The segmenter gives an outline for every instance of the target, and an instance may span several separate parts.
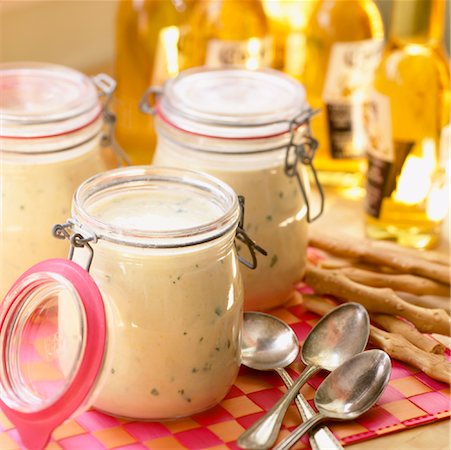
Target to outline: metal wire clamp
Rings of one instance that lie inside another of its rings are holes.
[[[151,86],[147,88],[140,100],[139,105],[139,109],[144,113],[148,115],[155,116],[157,113],[157,109],[156,105],[159,96],[161,96],[163,92],[163,88],[159,86]]]
[[[296,178],[307,208],[307,222],[310,223],[320,217],[324,209],[324,193],[314,166],[313,161],[318,145],[318,141],[312,136],[310,126],[309,119],[316,114],[318,110],[309,109],[302,112],[291,120],[289,124],[290,139],[285,156],[285,160],[284,171],[287,176]],[[309,201],[307,189],[299,172],[298,165],[299,162],[310,168],[320,196],[320,208],[318,213],[312,217],[311,206]],[[307,132],[300,136],[300,142],[295,142],[299,137],[297,130],[302,125],[307,126]]]
[[[68,257],[69,260],[73,260],[75,248],[87,248],[89,251],[89,256],[88,260],[86,264],[85,270],[89,272],[92,262],[94,255],[94,251],[89,242],[96,241],[96,237],[92,236],[85,237],[79,232],[75,232],[71,234],[68,230],[73,231],[74,223],[69,220],[63,224],[57,224],[53,226],[52,230],[52,234],[55,238],[63,240],[66,239],[70,242],[70,247]]]
[[[236,238],[247,246],[249,250],[252,260],[252,262],[247,261],[247,260],[238,254],[238,258],[240,262],[250,269],[253,270],[257,268],[257,260],[256,251],[265,256],[267,256],[267,251],[257,244],[252,240],[244,229],[244,208],[245,200],[244,196],[238,195],[240,210],[240,218],[236,234]]]
[[[105,98],[103,106],[103,115],[104,121],[107,126],[107,131],[102,136],[101,141],[101,145],[105,147],[111,146],[117,160],[118,166],[131,165],[130,159],[117,141],[115,137],[116,115],[111,111],[110,106],[116,87],[116,81],[108,75],[103,73],[101,73],[91,78],[93,82],[100,92],[100,96]]]

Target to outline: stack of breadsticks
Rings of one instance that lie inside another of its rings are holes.
[[[438,257],[391,247],[382,247],[376,243],[334,237],[312,233],[309,239],[309,246],[320,251],[311,253],[304,280],[316,293],[331,295],[342,301],[358,302],[367,308],[372,321],[369,342],[385,351],[394,358],[407,363],[421,370],[432,378],[449,383],[451,382],[451,365],[444,356],[445,346],[430,335],[435,334],[451,336],[450,295],[450,267],[447,261]],[[304,296],[303,301],[305,308],[321,315],[333,308],[334,304],[325,298],[317,296]]]

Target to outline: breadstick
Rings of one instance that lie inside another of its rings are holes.
[[[386,332],[371,325],[370,334],[370,342],[376,345],[380,348],[388,353],[392,357],[416,367],[432,378],[450,384],[451,382],[451,363],[447,361],[443,355],[434,354],[426,352],[418,348],[402,336],[398,334]]]
[[[376,312],[402,316],[411,322],[417,327],[419,331],[432,333],[433,332],[446,335],[451,335],[451,317],[442,309],[428,309],[409,304],[396,295],[392,289],[386,288],[375,288],[362,285],[351,280],[338,271],[320,269],[308,265],[306,269],[305,280],[316,292],[324,294],[330,294],[347,301],[354,301],[360,303],[370,312]]]
[[[431,295],[418,296],[413,294],[399,291],[394,291],[398,296],[409,303],[426,308],[440,308],[445,310],[449,314],[451,314],[451,307],[450,298],[448,297],[431,296]]]
[[[451,373],[451,365],[443,356],[426,352],[418,348],[400,335],[383,331],[372,325],[370,328],[370,341],[378,347],[385,351],[392,357],[418,368],[434,379],[450,383]],[[316,296],[303,296],[303,304],[305,308],[319,315],[324,315],[336,306]]]
[[[331,300],[312,294],[306,295],[305,293],[302,297],[302,303],[305,308],[310,311],[322,316],[326,314],[337,306],[337,304]]]
[[[343,267],[339,270],[353,281],[366,285],[374,287],[388,287],[394,290],[400,290],[414,294],[421,295],[427,295],[450,296],[450,287],[436,281],[414,275],[406,274],[386,274],[374,272],[353,267]]]
[[[407,256],[417,258],[419,254],[418,250],[412,248],[402,247],[394,243],[387,241],[371,241],[371,245],[375,247],[383,249],[388,252],[395,254],[403,254]],[[423,259],[443,265],[450,266],[450,260],[449,256],[442,255],[434,252],[427,251],[420,254]]]
[[[388,332],[399,334],[420,349],[430,353],[443,354],[445,350],[445,346],[439,342],[421,333],[412,325],[396,317],[385,314],[376,313],[371,315],[372,320]]]
[[[450,284],[450,267],[423,259],[420,254],[415,258],[403,254],[395,255],[380,248],[372,246],[370,242],[352,239],[346,240],[316,233],[311,233],[309,237],[309,243],[315,247],[319,248],[336,255],[352,258],[378,265],[390,267],[401,273],[409,273],[418,275],[438,281],[448,285]]]
[[[337,258],[326,258],[326,259],[318,261],[317,266],[326,269],[339,269],[347,267],[351,267],[355,266],[355,262],[351,260],[347,259]]]
[[[384,273],[395,274],[396,272],[389,268],[385,267],[377,267],[373,265],[367,264],[360,262],[360,263],[355,260],[333,257],[328,256],[327,258],[315,260],[311,262],[321,268],[328,269],[338,269],[350,267],[356,268],[369,271],[373,271],[376,270],[380,273]]]

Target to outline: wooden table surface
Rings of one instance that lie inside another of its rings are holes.
[[[394,433],[371,440],[346,446],[351,450],[451,450],[451,421],[445,419],[429,425],[423,425],[412,429]],[[364,223],[363,200],[361,195],[351,198],[347,198],[337,195],[334,191],[326,191],[326,202],[324,215],[311,225],[312,229],[333,233],[348,234],[353,237],[364,237]],[[449,214],[447,220],[443,223],[442,238],[439,245],[434,251],[450,256],[449,224]]]

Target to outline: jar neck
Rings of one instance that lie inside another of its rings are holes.
[[[99,138],[103,127],[103,118],[99,115],[93,122],[79,129],[66,133],[60,135],[44,137],[16,138],[0,137],[0,153],[13,156],[19,156],[38,157],[42,155],[59,157],[64,155],[68,155],[72,152],[94,140]]]
[[[435,46],[440,45],[443,38],[445,2],[442,0],[394,0],[391,27],[390,40],[405,44],[409,43],[426,44]]]
[[[235,155],[246,155],[267,153],[285,151],[290,141],[291,133],[289,132],[272,136],[257,138],[232,139],[200,135],[182,130],[173,126],[166,121],[157,116],[155,120],[155,125],[157,132],[170,140],[180,146],[190,150],[214,154]],[[302,134],[305,128],[303,123],[297,130],[297,133]]]
[[[132,247],[169,249],[187,247],[212,241],[236,229],[240,218],[240,210],[237,196],[229,186],[219,180],[204,174],[184,170],[142,166],[135,166],[113,170],[97,175],[83,183],[75,193],[72,210],[75,226],[82,236],[92,236],[94,240],[99,239]],[[211,214],[197,217],[196,201],[201,202]],[[103,204],[108,206],[109,216],[101,215],[97,206]],[[115,209],[114,203],[122,202],[123,207]],[[148,201],[140,203],[143,193]],[[171,198],[178,194],[182,201],[177,196],[177,203]],[[176,208],[180,208],[181,216],[173,215],[179,212]],[[158,211],[159,205],[165,210]],[[123,202],[123,194],[128,197]],[[172,201],[174,205],[167,206]],[[113,217],[117,213],[120,217]]]

